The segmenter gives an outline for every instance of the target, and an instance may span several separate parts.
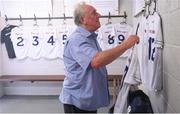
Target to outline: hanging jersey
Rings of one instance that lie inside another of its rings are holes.
[[[121,44],[127,37],[128,39],[129,34],[130,36],[132,32],[132,27],[130,26],[131,25],[118,23],[114,25],[115,35],[115,39],[114,37],[116,44],[116,45]],[[127,51],[120,56],[121,57],[128,57],[129,52],[130,53],[128,49]]]
[[[29,34],[30,32],[29,39],[29,44],[28,57],[32,58],[33,59],[39,59],[41,56],[41,51],[43,39],[42,28],[38,26],[34,26],[30,29],[29,30]]]
[[[58,44],[59,46],[56,32],[56,29],[52,26],[46,26],[43,30],[43,35],[44,33],[43,38],[42,51],[41,49],[42,53],[42,56],[45,58],[50,59],[54,59],[58,57],[58,52],[59,52],[58,48],[59,50]]]
[[[13,45],[12,41],[10,37],[12,29],[16,27],[17,26],[11,25],[9,25],[5,27],[1,32],[1,43],[5,43],[5,45],[7,52],[9,58],[16,58],[16,56]]]
[[[122,80],[121,81],[120,90],[118,94],[117,100],[115,104],[114,111],[114,113],[127,113],[128,99],[127,101],[129,93],[129,92],[131,85],[137,87],[141,82],[140,72],[138,59],[137,56],[137,46],[135,45],[131,50],[129,56],[128,56],[126,65]]]
[[[115,36],[114,25],[112,24],[106,24],[108,25],[103,25],[98,31],[98,35],[97,39],[99,44],[103,51],[104,50],[110,49],[116,46],[117,45],[114,38]]]
[[[137,45],[135,45],[130,51],[130,55],[128,56],[127,63],[125,69],[124,76],[122,77],[126,77],[124,79],[124,83],[127,83],[133,85],[139,85],[141,82],[141,77],[139,63],[137,52],[138,52],[137,47]]]
[[[75,27],[74,26],[70,26],[66,24],[61,25],[59,28],[58,26],[56,32],[57,30],[57,35],[59,42],[59,47],[58,54],[59,52],[58,57],[63,58],[64,48],[64,46],[69,37],[69,36],[73,31]]]
[[[142,19],[139,28],[138,35],[140,38],[140,42],[138,46],[138,56],[140,64],[140,69],[141,73],[142,83],[144,84],[147,89],[157,91],[162,89],[162,51],[163,43],[161,27],[161,19],[158,13],[154,13],[154,15],[149,15],[149,17],[148,18],[144,17]]]
[[[12,30],[10,38],[11,38],[15,52],[17,59],[25,59],[27,57],[28,47],[28,40],[29,36],[28,33],[28,29],[23,26],[19,26],[21,27],[16,27]]]

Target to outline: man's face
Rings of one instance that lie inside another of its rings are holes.
[[[94,32],[95,31],[100,27],[100,23],[99,19],[100,15],[101,14],[97,13],[95,8],[89,5],[87,5],[84,7],[85,15],[83,18],[83,22],[82,23],[90,32]]]

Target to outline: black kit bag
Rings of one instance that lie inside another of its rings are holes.
[[[149,97],[141,90],[134,90],[136,91],[131,91],[129,92],[128,101],[129,113],[153,113],[153,111]]]

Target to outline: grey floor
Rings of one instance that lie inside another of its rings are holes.
[[[0,98],[0,113],[63,113],[63,107],[61,103],[59,102],[58,97],[59,96],[4,96]],[[108,111],[109,107],[105,107],[98,110],[98,113],[108,113]]]

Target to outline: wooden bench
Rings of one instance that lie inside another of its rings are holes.
[[[64,75],[4,75],[0,77],[0,82],[8,82],[23,81],[31,81],[32,83],[36,81],[64,81]],[[117,91],[120,84],[119,82],[120,82],[122,75],[108,75],[108,80],[113,82],[113,103],[115,103],[117,96]]]

